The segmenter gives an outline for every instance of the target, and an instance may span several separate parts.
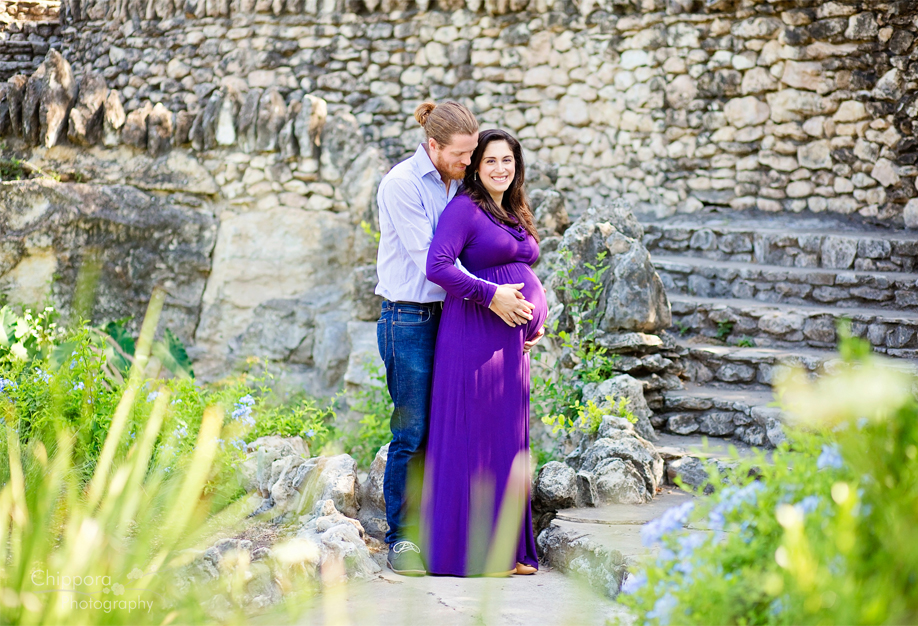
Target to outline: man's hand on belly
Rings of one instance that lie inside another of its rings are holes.
[[[528,302],[520,291],[524,286],[523,282],[518,284],[511,284],[499,285],[488,308],[496,313],[508,326],[515,327],[526,323],[533,318],[531,312],[535,307],[532,303]]]

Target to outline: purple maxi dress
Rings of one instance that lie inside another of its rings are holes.
[[[523,353],[523,342],[536,336],[548,313],[543,287],[530,267],[539,257],[538,243],[523,229],[503,225],[482,210],[464,193],[450,201],[440,218],[427,259],[427,278],[447,290],[437,339],[432,386],[429,438],[426,452],[422,514],[428,570],[431,574],[465,576],[509,571],[518,562],[538,567],[529,496],[529,416],[530,372],[528,355]],[[522,293],[535,307],[532,321],[512,329],[486,306],[494,290],[464,274],[453,265],[457,256],[468,271],[495,284],[525,283]],[[520,528],[516,548],[504,545],[507,563],[490,561],[490,573],[485,570],[505,492],[509,489],[508,499],[516,498],[519,515],[511,529]],[[517,479],[508,481],[515,458]]]

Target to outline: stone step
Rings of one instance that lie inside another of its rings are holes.
[[[841,361],[837,352],[830,350],[823,350],[808,348],[787,348],[751,347],[698,343],[697,341],[680,339],[678,342],[687,352],[682,358],[685,369],[682,376],[686,381],[701,384],[712,382],[720,384],[759,385],[765,391],[774,383],[776,369],[785,366],[797,366],[814,375],[820,375]]]
[[[653,253],[682,255],[717,260],[800,268],[851,269],[858,271],[918,272],[918,237],[907,231],[855,225],[828,217],[796,218],[785,216],[751,219],[693,217],[662,222],[645,223],[644,245]]]
[[[594,508],[569,509],[558,511],[552,522],[539,534],[538,543],[543,559],[549,566],[584,578],[592,586],[613,597],[617,594],[626,571],[649,551],[641,544],[640,531],[642,525],[662,515],[667,510],[691,500],[695,496],[673,487],[665,487],[651,502],[644,504],[612,504]]]
[[[690,256],[654,255],[653,262],[668,293],[707,297],[751,299],[764,302],[892,309],[906,309],[918,306],[918,273],[815,269],[766,265],[737,261],[722,261]]]
[[[836,321],[845,318],[851,320],[852,335],[867,339],[876,351],[895,357],[918,358],[918,312],[868,308],[818,306],[761,302],[753,300],[706,298],[673,294],[670,298],[675,330],[681,334],[689,332],[735,344],[744,340],[753,341],[756,347],[799,347],[803,345],[818,348],[834,348],[837,342]]]
[[[710,384],[704,386],[689,382],[683,390],[667,391],[663,393],[663,408],[650,417],[652,425],[659,432],[680,435],[708,435],[714,437],[732,437],[750,446],[773,447],[784,441],[781,410],[770,405],[775,400],[771,390],[759,388],[741,388],[734,385],[718,387]]]

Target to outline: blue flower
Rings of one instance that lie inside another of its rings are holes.
[[[236,404],[239,405],[249,406],[253,406],[255,402],[251,395],[247,394],[239,399]]]
[[[821,499],[818,496],[812,495],[805,498],[793,507],[803,515],[805,515],[814,512],[821,503]]]
[[[756,480],[741,488],[729,487],[721,491],[721,499],[710,512],[708,518],[709,522],[713,529],[718,530],[722,530],[726,522],[726,516],[743,505],[753,506],[757,503],[758,493],[764,487]]]
[[[244,440],[238,438],[231,440],[231,445],[235,447],[241,451],[244,451],[246,446]]]
[[[80,381],[80,382],[74,384],[72,390],[73,391],[83,390],[85,387],[84,382]]]
[[[39,379],[46,383],[50,381],[50,374],[45,372],[39,368],[35,368],[36,375],[37,379]]]
[[[772,615],[777,617],[778,616],[785,611],[785,606],[784,602],[781,597],[778,597],[773,600],[770,605],[769,610]]]
[[[694,507],[694,501],[688,501],[679,506],[668,510],[661,516],[643,525],[640,531],[642,543],[645,547],[650,547],[660,542],[665,535],[671,532],[681,529],[687,521],[689,515]]]
[[[817,469],[827,469],[825,468],[840,469],[844,468],[844,462],[837,445],[831,444],[833,445],[824,444],[820,455],[817,461]]]
[[[173,436],[179,439],[181,439],[187,436],[187,427],[184,425],[178,425],[173,432]]]
[[[657,599],[652,611],[646,614],[647,619],[657,619],[662,626],[667,626],[670,622],[672,610],[678,605],[678,600],[668,592]]]
[[[307,437],[309,437],[311,438],[315,436],[315,430],[313,429],[311,429],[306,432]]]
[[[637,574],[628,574],[623,582],[621,586],[621,592],[627,595],[634,594],[647,584],[647,577],[645,572],[640,572]]]
[[[152,402],[159,396],[159,392],[157,391],[151,391],[147,396],[145,401],[149,403]]]
[[[3,393],[7,388],[11,389],[15,389],[16,385],[14,381],[8,379],[0,378],[0,393]]]

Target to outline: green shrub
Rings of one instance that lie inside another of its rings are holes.
[[[789,429],[789,443],[779,447],[769,459],[762,455],[740,461],[724,482],[712,476],[715,494],[672,510],[642,528],[644,544],[658,546],[656,555],[647,559],[640,571],[624,582],[622,601],[652,624],[901,624],[918,622],[918,544],[913,540],[918,521],[918,407],[915,378],[876,361],[861,342],[849,339],[840,346],[849,360],[833,374],[813,382],[802,370],[787,375],[778,387],[783,406],[795,419],[796,428]]]

